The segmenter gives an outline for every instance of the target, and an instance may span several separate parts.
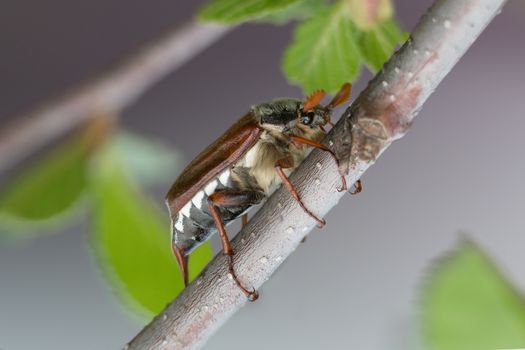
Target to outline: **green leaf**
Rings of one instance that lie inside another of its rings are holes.
[[[99,263],[109,281],[115,288],[121,298],[134,310],[149,317],[158,313],[183,289],[183,280],[176,262],[171,251],[168,216],[167,211],[162,212],[137,190],[126,176],[119,164],[119,156],[115,149],[107,149],[97,163],[97,171],[93,179],[93,187],[95,195],[95,209],[93,242]],[[210,245],[206,242],[192,254],[190,260],[190,278],[194,278],[212,257]]]
[[[84,139],[67,140],[67,142],[53,149],[37,160],[33,164],[16,176],[14,180],[6,185],[0,194],[0,210],[1,222],[12,220],[16,221],[48,219],[69,209],[79,198],[86,186],[86,173],[89,161],[90,149],[86,144]]]
[[[266,22],[278,25],[284,24],[293,20],[303,20],[311,17],[318,12],[324,9],[326,5],[324,0],[303,0],[292,4],[284,9],[259,18],[255,21],[262,22]]]
[[[454,253],[435,268],[424,291],[423,300],[423,306],[424,338],[430,349],[443,350],[477,350],[521,348],[525,348],[525,302],[523,298],[504,278],[485,254],[473,243],[467,241],[462,243]]]
[[[173,182],[177,167],[182,157],[174,148],[164,142],[127,131],[119,131],[113,138],[112,142],[120,157],[120,161],[126,174],[130,174],[133,179],[141,184],[157,184],[160,182]]]
[[[301,1],[299,0],[214,0],[201,9],[198,16],[200,20],[214,22],[218,22],[228,24],[235,24],[259,18],[273,14],[279,11],[284,10],[291,5]]]
[[[359,31],[366,31],[382,21],[392,18],[393,12],[392,0],[339,0],[344,2],[347,7],[352,19]]]
[[[405,36],[395,21],[391,19],[377,24],[370,29],[360,34],[359,39],[360,50],[370,70],[375,73],[380,69],[385,62],[389,59],[397,45],[401,43],[405,38]]]
[[[332,93],[338,91],[343,83],[352,81],[358,76],[362,59],[357,42],[357,31],[346,8],[343,3],[337,3],[320,12],[313,18],[305,22],[297,27],[293,43],[286,51],[284,56],[283,67],[285,74],[290,81],[300,84],[304,89],[308,93],[318,89],[323,89]]]

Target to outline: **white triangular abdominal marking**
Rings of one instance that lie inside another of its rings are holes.
[[[218,178],[220,182],[222,185],[227,187],[229,182],[230,175],[230,171],[231,170],[227,169],[225,171],[220,174]]]
[[[204,191],[206,194],[207,195],[209,196],[214,193],[215,190],[218,185],[218,184],[217,180],[214,180],[209,183],[209,184],[205,186]]]
[[[184,231],[183,222],[183,215],[179,213],[177,216],[177,219],[174,225],[174,226],[178,231],[182,232]]]
[[[191,201],[196,208],[201,209],[203,199],[205,195],[206,194],[202,191],[198,191]]]
[[[184,205],[181,209],[179,213],[189,218],[190,216],[190,210],[192,205],[192,201],[190,201]]]

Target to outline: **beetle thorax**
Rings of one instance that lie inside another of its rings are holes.
[[[261,126],[266,129],[270,129],[274,131],[281,131],[294,127],[298,119],[298,112],[301,105],[301,101],[296,99],[280,99],[265,103],[256,105],[251,108],[251,112],[256,118]]]

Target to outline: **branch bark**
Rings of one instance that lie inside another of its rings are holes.
[[[304,201],[313,212],[324,216],[344,195],[336,191],[340,183],[339,172],[347,174],[347,183],[353,184],[391,143],[405,134],[423,104],[440,82],[502,7],[506,0],[437,0],[431,8],[420,20],[409,39],[389,61],[356,100],[344,113],[325,141],[334,149],[341,161],[339,170],[326,152],[313,151],[292,177]],[[191,349],[200,347],[228,318],[247,302],[246,298],[228,275],[226,257],[219,253],[194,282],[127,345],[125,349]],[[295,249],[306,234],[311,231],[316,223],[306,215],[285,189],[280,188],[267,202],[232,242],[235,253],[235,265],[240,279],[248,286],[259,288]]]
[[[13,118],[12,124],[2,128],[0,135],[0,172],[15,164],[35,150],[91,118],[102,114],[111,115],[116,115],[131,104],[154,84],[185,63],[227,33],[231,28],[215,25],[207,25],[191,22],[167,33],[162,37],[140,49],[136,53],[119,64],[110,68],[88,83],[76,89],[76,91],[25,115]]]

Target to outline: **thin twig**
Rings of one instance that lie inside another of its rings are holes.
[[[345,112],[326,140],[342,160],[340,170],[348,174],[347,182],[353,184],[361,175],[393,141],[403,136],[424,102],[504,4],[505,0],[437,0],[427,14],[422,17],[406,44],[394,55],[353,104]],[[226,257],[219,253],[197,279],[174,301],[133,339],[126,347],[130,349],[192,349],[200,346],[233,314],[247,302],[246,297],[228,276]],[[295,249],[303,238],[315,225],[314,220],[305,214],[285,189],[281,188],[264,205],[246,227],[232,242],[235,252],[235,265],[240,279],[248,286],[259,288]],[[305,203],[317,214],[324,215],[335,205],[343,195],[337,191],[340,181],[339,172],[332,159],[326,152],[314,151],[293,175],[292,180],[298,188]]]
[[[76,91],[23,116],[13,118],[13,122],[9,125],[2,127],[0,135],[0,172],[6,169],[27,156],[33,151],[84,122],[91,117],[105,113],[109,115],[117,113],[130,106],[137,98],[154,84],[185,63],[224,35],[231,28],[215,25],[207,25],[191,22],[170,32],[139,50],[120,64],[110,68],[89,83],[76,89]]]

